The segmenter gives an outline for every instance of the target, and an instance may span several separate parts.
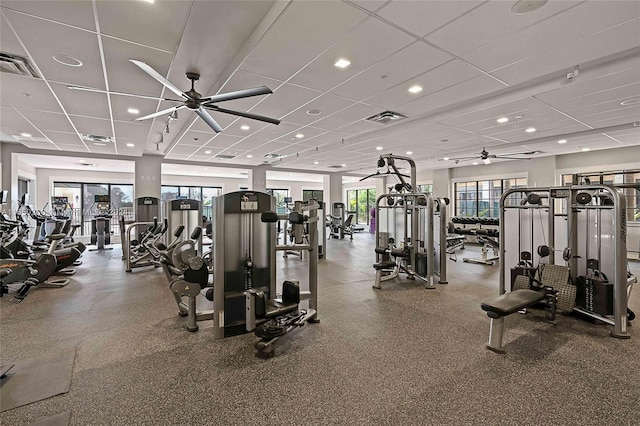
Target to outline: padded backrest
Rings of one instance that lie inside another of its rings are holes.
[[[569,280],[570,271],[568,267],[560,265],[544,264],[541,271],[540,276],[540,280],[543,285],[550,286],[554,288],[555,290],[559,290],[561,286],[567,284]]]
[[[282,298],[283,304],[299,304],[300,300],[300,289],[298,281],[287,281],[289,280],[283,282]]]
[[[345,221],[344,224],[345,227],[351,226],[351,223],[353,219],[353,214],[350,214]]]

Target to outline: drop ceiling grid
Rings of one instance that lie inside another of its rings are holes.
[[[392,55],[415,41],[415,38],[408,35],[403,32],[376,19],[370,18],[359,24],[329,49],[291,78],[290,82],[326,92],[331,89],[383,59]],[[334,64],[340,58],[348,58],[351,63],[346,69],[337,69]]]
[[[86,29],[95,32],[95,26],[93,14],[92,2],[66,2],[40,1],[8,0],[2,0],[2,9],[9,9],[36,16],[49,20]]]
[[[2,90],[0,93],[3,105],[10,105],[18,109],[25,108],[33,110],[56,112],[62,113],[62,111],[59,105],[43,80],[37,79],[5,73],[1,75]]]
[[[68,115],[73,115],[97,118],[106,119],[110,119],[109,108],[106,94],[73,90],[69,90],[66,85],[52,83],[51,88],[65,108]]]
[[[341,2],[303,2],[291,2],[282,15],[278,17],[277,23],[265,35],[242,64],[241,69],[285,81],[312,60],[320,52],[324,51],[355,25],[368,17],[365,13],[353,7]],[[273,58],[277,56],[279,52],[287,52],[287,60],[274,62]],[[331,25],[326,24],[331,21]]]
[[[66,82],[72,82],[77,85],[104,88],[100,56],[98,52],[98,45],[95,33],[71,27],[13,12],[7,11],[7,15],[20,40],[24,44],[32,59],[47,80]],[[71,67],[60,64],[53,59],[53,55],[60,54],[76,58],[83,62],[83,67]]]
[[[581,1],[562,1],[548,2],[544,7],[530,13],[518,15],[513,14],[511,10],[514,2],[504,1],[489,1],[461,16],[452,22],[427,35],[425,39],[458,56],[463,56],[472,51],[511,35],[525,29],[581,3]]]
[[[640,44],[637,38],[637,31],[640,19],[636,19],[584,38],[576,40],[569,44],[551,46],[549,50],[539,55],[530,57],[490,73],[511,84],[515,84],[533,79],[541,75],[545,75],[563,69],[567,72],[571,71],[575,65],[597,60],[601,58],[624,52],[631,49],[637,48]]]
[[[75,134],[75,132],[64,114],[60,113],[53,113],[51,112],[22,109],[22,114],[31,122],[37,121],[40,129],[45,132],[48,131],[53,131],[71,133]]]
[[[529,58],[536,57],[540,60],[548,50],[564,46],[628,20],[638,7],[630,2],[622,2],[612,9],[608,2],[585,2],[575,7],[541,22],[534,26],[528,27],[508,37],[497,40],[463,56],[464,59],[486,71],[492,72]],[[572,34],[569,39],[566,34]]]

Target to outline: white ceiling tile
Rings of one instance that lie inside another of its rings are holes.
[[[54,150],[58,150],[58,148],[52,143],[48,142],[22,141],[21,143],[25,146],[31,149],[39,149]]]
[[[284,84],[251,110],[252,113],[263,115],[277,119],[281,118],[296,109],[304,105],[322,94],[319,92],[291,84]]]
[[[366,119],[366,118],[382,111],[379,107],[362,103],[358,103],[340,111],[339,113],[333,114],[314,123],[314,126],[325,129],[336,129],[346,125]]]
[[[640,47],[640,41],[637,36],[640,25],[640,17],[636,19],[573,42],[559,46],[555,45],[551,46],[549,50],[536,56],[530,57],[492,72],[492,74],[512,85],[532,79],[536,77],[560,70],[571,71],[575,65],[578,65],[604,57],[635,48]]]
[[[467,100],[481,97],[487,94],[505,87],[504,85],[485,75],[482,75],[475,78],[445,88],[416,100],[404,104],[400,107],[403,112],[409,115],[417,115],[443,107],[459,104],[463,107]]]
[[[454,58],[453,57],[422,42],[416,42],[381,61],[332,90],[331,93],[355,99],[363,99],[368,98],[382,91],[390,88],[413,77],[420,75]]]
[[[97,0],[97,7],[100,24],[100,29],[103,34],[170,51],[174,51],[178,46],[192,2],[179,1],[175,2],[167,1],[157,2],[152,4],[141,1],[117,2],[111,1]],[[141,21],[140,17],[145,17]]]
[[[376,19],[371,18],[360,24],[328,50],[291,79],[292,83],[323,91],[329,90],[337,85],[369,67],[378,61],[395,53],[416,40],[414,38]],[[349,60],[351,64],[345,69],[335,68],[336,61],[342,58]]]
[[[395,86],[365,100],[371,103],[384,106],[386,108],[395,108],[402,104],[424,97],[430,94],[464,81],[482,75],[479,71],[459,60],[455,60],[413,78],[408,83]],[[409,87],[414,85],[419,85],[423,87],[423,91],[417,94],[413,94],[408,91]]]
[[[22,112],[27,119],[33,123],[37,122],[40,130],[45,131],[51,130],[76,134],[69,121],[65,115],[61,113],[53,113],[42,111],[29,110],[23,109]]]
[[[111,122],[109,120],[93,118],[71,115],[70,118],[79,133],[96,135],[101,136],[113,136],[113,134],[111,126]]]
[[[514,2],[504,1],[489,1],[471,11],[445,26],[430,34],[425,39],[456,55],[461,56],[483,46],[540,22],[562,11],[570,8],[580,3],[580,1],[566,1],[553,1],[549,2],[539,9],[525,14],[515,15],[511,11]]]
[[[23,56],[27,56],[25,51],[23,47],[20,43],[15,34],[12,30],[8,20],[7,22],[4,15],[0,15],[0,37],[1,51],[4,53]],[[20,3],[26,3],[25,1]]]
[[[200,147],[196,146],[184,145],[179,144],[174,146],[171,150],[171,154],[174,155],[191,155],[199,150]]]
[[[22,115],[16,111],[12,106],[4,105],[0,107],[0,127],[3,131],[9,127],[20,127],[27,126],[35,128],[24,118],[26,110],[22,110]]]
[[[285,80],[329,47],[354,25],[364,19],[367,15],[363,12],[344,3],[335,1],[323,2],[302,1],[291,3],[279,18],[277,24],[263,37],[255,48],[242,64],[241,69],[278,79]],[[286,60],[276,60],[278,52],[286,52]]]
[[[580,40],[592,34],[598,33],[635,17],[640,13],[640,2],[616,2],[616,6],[612,8],[610,2],[594,1],[596,2],[586,2],[546,20],[537,25],[528,27],[509,37],[498,40],[463,56],[464,59],[485,70],[490,71],[496,70],[517,62],[540,55],[551,50],[558,50],[563,46],[580,44]],[[610,46],[614,50],[618,50],[616,46]]]
[[[354,104],[353,102],[344,98],[328,94],[324,94],[313,100],[297,110],[289,114],[283,118],[285,121],[302,125],[310,124],[314,122],[318,121],[327,116],[336,113]],[[321,112],[319,115],[311,115],[306,112],[311,110],[317,110]]]
[[[141,124],[137,122],[130,122],[114,121],[115,135],[118,140],[121,138],[130,139],[142,144],[146,141],[149,131],[149,125]]]
[[[58,103],[43,80],[6,73],[2,73],[0,81],[0,96],[4,105],[11,105],[17,108],[25,108],[37,110],[56,112],[62,112]]]
[[[98,40],[95,33],[90,32],[12,12],[8,12],[7,15],[11,21],[19,37],[24,44],[32,59],[45,77],[50,80],[71,83],[78,85],[104,88],[104,81],[102,77],[102,67],[98,47]],[[80,67],[72,67],[60,64],[53,59],[53,55],[65,55],[78,59],[84,64]]]
[[[483,1],[453,1],[432,0],[428,1],[397,1],[391,2],[376,13],[380,16],[396,24],[421,37],[428,34],[483,3]]]
[[[84,147],[84,145],[58,145],[58,146],[62,151],[75,152],[88,152],[87,148]]]
[[[351,0],[351,2],[369,11],[374,12],[378,10],[384,5],[390,1],[388,0]]]
[[[90,30],[95,31],[92,2],[66,1],[55,2],[48,0],[31,0],[27,1],[21,0],[2,0],[2,6],[4,10],[10,9],[70,25]]]
[[[227,149],[233,146],[242,140],[242,138],[226,134],[218,134],[206,144],[206,148],[212,148]]]
[[[68,89],[66,85],[60,84],[52,84],[52,89],[60,101],[65,107],[67,114],[98,118],[109,120],[110,118],[108,103],[106,94],[101,93],[73,90]]]

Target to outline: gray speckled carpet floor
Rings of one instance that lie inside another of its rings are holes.
[[[187,333],[161,270],[140,269],[125,274],[119,251],[87,253],[70,285],[62,289],[36,289],[19,305],[10,304],[8,296],[0,299],[0,360],[7,362],[78,347],[70,392],[1,413],[0,425],[22,425],[69,410],[73,425],[215,425],[452,424],[525,424],[640,425],[640,332],[630,326],[631,340],[619,340],[609,337],[610,326],[595,325],[573,317],[559,317],[556,324],[546,323],[541,312],[507,317],[505,334],[506,356],[485,350],[490,323],[479,303],[497,294],[499,267],[449,262],[449,283],[428,291],[415,282],[403,280],[385,283],[383,290],[373,290],[373,236],[357,233],[352,241],[327,241],[328,258],[320,262],[319,324],[308,324],[278,342],[273,359],[257,358],[251,334],[214,341],[210,323],[202,323],[198,333]],[[298,278],[305,283],[306,267],[294,255],[285,260],[279,257],[279,279]],[[640,314],[640,290],[633,293],[630,307]],[[479,249],[469,245],[457,258],[478,256]],[[640,276],[640,263],[631,263],[635,274]]]

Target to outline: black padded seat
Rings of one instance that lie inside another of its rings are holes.
[[[272,318],[284,315],[297,310],[298,308],[298,303],[284,303],[281,301],[276,299],[272,299],[265,302],[265,318]]]
[[[396,262],[392,261],[385,261],[387,262],[382,262],[374,264],[373,263],[373,268],[376,270],[389,269],[393,268],[396,266]]]
[[[544,299],[547,293],[545,291],[541,291],[522,289],[503,294],[489,301],[481,303],[481,308],[486,311],[488,316],[492,318],[496,318],[509,315],[522,309],[540,302]]]
[[[12,270],[8,268],[0,268],[0,279],[5,277],[12,273]]]

